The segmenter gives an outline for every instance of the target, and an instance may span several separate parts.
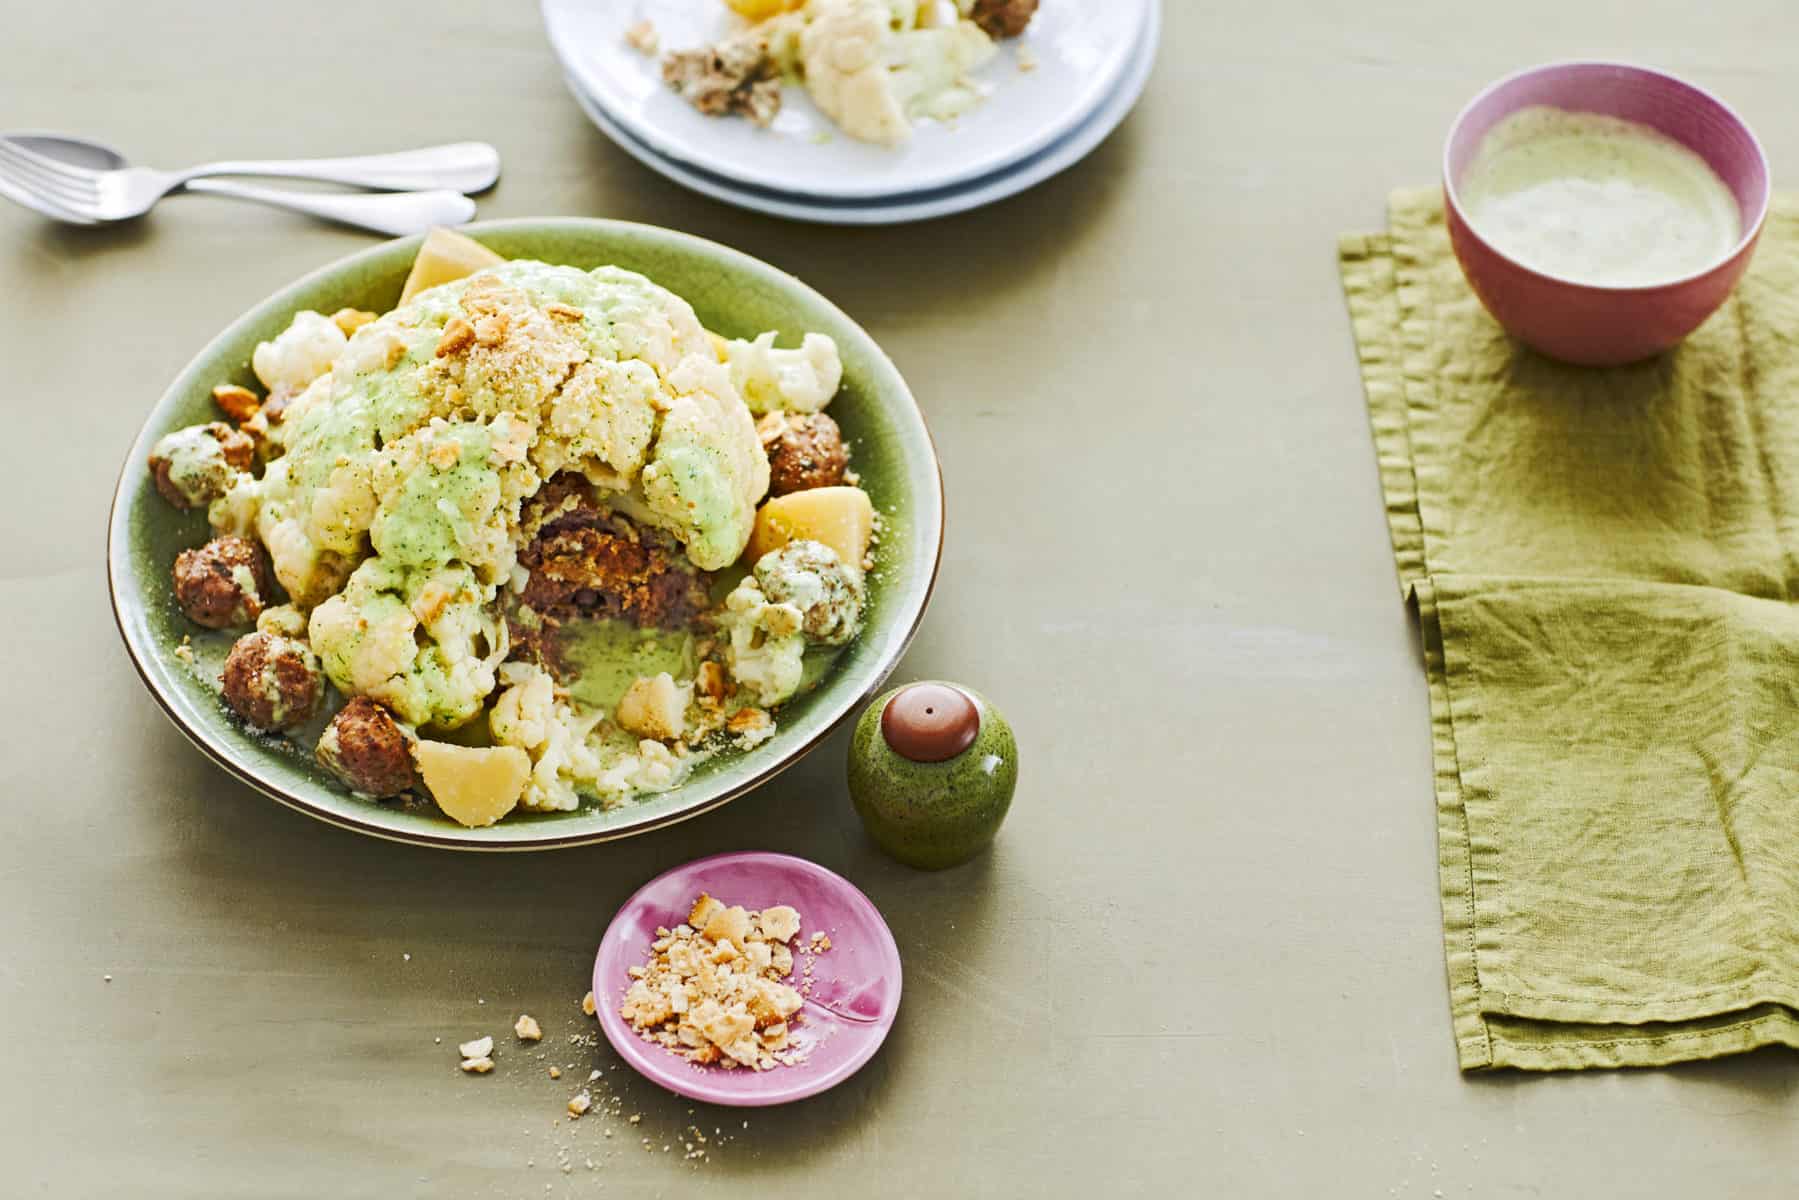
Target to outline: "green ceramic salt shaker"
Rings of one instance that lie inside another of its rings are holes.
[[[894,689],[874,701],[859,719],[851,743],[848,766],[849,789],[854,806],[875,842],[898,861],[921,869],[944,869],[970,860],[993,840],[1009,809],[1017,781],[1017,753],[1009,723],[973,689],[938,681],[925,681]]]

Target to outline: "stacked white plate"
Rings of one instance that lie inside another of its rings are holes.
[[[705,45],[740,25],[720,0],[541,0],[546,27],[573,94],[592,121],[627,153],[676,183],[736,206],[798,220],[847,225],[897,223],[941,216],[988,204],[1040,183],[1084,158],[1116,128],[1140,98],[1152,69],[1160,34],[1160,0],[1045,0],[1023,37],[1001,41],[998,55],[974,75],[986,99],[953,122],[919,122],[907,144],[892,149],[851,140],[818,111],[800,87],[785,88],[780,114],[766,130],[742,118],[705,117],[662,82],[658,60],[629,46],[625,33],[647,18],[665,49]]]

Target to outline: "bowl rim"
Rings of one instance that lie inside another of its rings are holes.
[[[1647,295],[1682,288],[1728,269],[1753,247],[1760,236],[1772,206],[1772,174],[1765,148],[1751,126],[1739,113],[1714,92],[1671,72],[1621,60],[1577,58],[1541,63],[1513,71],[1488,83],[1463,105],[1450,124],[1441,152],[1441,174],[1447,207],[1473,240],[1511,267],[1544,282],[1611,295]],[[1527,265],[1497,247],[1479,231],[1462,204],[1449,160],[1458,134],[1475,108],[1498,90],[1531,76],[1570,69],[1599,68],[1631,72],[1688,90],[1714,106],[1743,133],[1752,148],[1761,173],[1761,188],[1753,209],[1755,217],[1728,252],[1707,265],[1682,276],[1640,284],[1605,284],[1559,275]]]
[[[143,657],[152,649],[138,644],[126,615],[128,599],[123,579],[133,573],[128,557],[128,494],[152,436],[151,418],[220,348],[290,296],[403,246],[422,244],[424,234],[388,240],[341,257],[293,279],[239,313],[184,364],[152,404],[121,465],[107,517],[107,589],[116,628],[142,684],[166,716],[194,747],[233,777],[283,805],[334,826],[392,842],[474,852],[499,853],[564,849],[613,841],[671,826],[708,813],[763,785],[801,761],[882,688],[915,639],[935,591],[944,552],[946,508],[941,459],[925,415],[899,369],[872,334],[816,289],[771,263],[711,239],[647,223],[593,217],[553,216],[499,219],[458,225],[455,230],[478,238],[483,233],[528,233],[550,227],[634,233],[699,249],[799,290],[864,336],[876,362],[891,372],[923,433],[932,487],[922,493],[931,502],[923,530],[929,551],[928,571],[911,611],[900,613],[895,628],[904,627],[885,654],[872,665],[866,687],[853,690],[828,707],[818,731],[764,768],[693,806],[597,830],[541,836],[526,832],[506,838],[471,839],[461,829],[440,834],[391,828],[319,806],[304,796],[262,778],[191,727],[148,670]]]

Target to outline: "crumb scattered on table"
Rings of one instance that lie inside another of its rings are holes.
[[[516,1036],[523,1041],[539,1041],[542,1037],[542,1030],[537,1020],[528,1014],[521,1014],[515,1023],[514,1030]]]

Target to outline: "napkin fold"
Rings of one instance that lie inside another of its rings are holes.
[[[1799,1048],[1799,598],[1799,200],[1777,201],[1750,272],[1729,303],[1676,351],[1639,365],[1603,370],[1558,365],[1511,341],[1481,308],[1454,263],[1437,191],[1395,192],[1386,234],[1344,237],[1339,248],[1402,593],[1417,607],[1430,686],[1443,922],[1454,1033],[1462,1069],[1652,1066],[1781,1044]]]

